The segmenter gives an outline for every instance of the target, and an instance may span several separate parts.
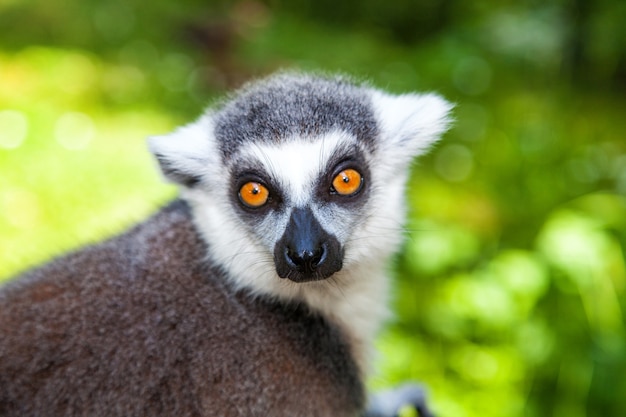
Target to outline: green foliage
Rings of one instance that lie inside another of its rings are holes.
[[[626,161],[624,80],[626,76],[625,5],[618,1],[501,2],[489,1],[381,2],[271,1],[170,2],[66,0],[63,9],[42,0],[13,0],[0,5],[3,42],[0,51],[0,277],[6,278],[27,267],[78,245],[103,238],[142,218],[175,193],[171,187],[162,184],[144,147],[144,136],[162,133],[194,117],[217,94],[251,77],[284,67],[346,72],[393,91],[439,91],[457,104],[455,127],[433,151],[416,165],[407,191],[411,210],[404,250],[396,259],[395,319],[379,340],[380,358],[371,386],[378,389],[410,379],[425,381],[440,416],[569,416],[622,415],[626,405],[626,336],[624,326],[626,279]]]

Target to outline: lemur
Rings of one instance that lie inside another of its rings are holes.
[[[405,215],[404,190],[413,158],[422,153],[447,129],[451,105],[436,94],[391,94],[342,76],[282,73],[246,85],[190,124],[167,135],[149,138],[149,146],[166,178],[180,186],[180,197],[137,226],[112,239],[81,249],[26,272],[0,289],[0,416],[324,416],[393,416],[402,401],[412,401],[428,415],[420,390],[406,387],[368,402],[364,388],[374,336],[388,315],[387,303],[389,288],[387,261],[402,242],[402,225]]]

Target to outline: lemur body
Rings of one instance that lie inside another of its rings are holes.
[[[32,272],[3,291],[0,315],[0,416],[242,416],[246,415],[289,416],[355,416],[364,399],[355,362],[351,358],[349,345],[338,329],[300,306],[256,298],[232,291],[222,272],[204,262],[207,248],[193,226],[189,207],[182,201],[169,206],[143,224],[118,238],[73,254]]]
[[[58,259],[15,280],[0,291],[0,415],[183,416],[358,416],[366,405],[363,384],[372,339],[387,314],[386,261],[399,245],[404,214],[403,192],[410,162],[445,130],[450,105],[435,95],[392,95],[342,79],[283,74],[249,86],[220,107],[170,135],[150,139],[150,146],[167,178],[180,184],[182,201],[175,202],[124,235]]]

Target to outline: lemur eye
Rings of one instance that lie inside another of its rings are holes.
[[[257,182],[251,182],[253,181],[245,183],[240,189],[239,192],[239,198],[242,203],[246,206],[250,208],[257,208],[261,207],[266,204],[269,198],[269,192],[267,188],[263,185]]]
[[[333,180],[332,185],[334,191],[338,194],[344,196],[348,196],[356,194],[361,188],[363,181],[363,179],[360,173],[354,169],[345,169],[338,174]]]

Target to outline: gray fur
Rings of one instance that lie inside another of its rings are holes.
[[[366,90],[340,77],[317,77],[285,73],[269,78],[264,82],[250,85],[215,113],[215,135],[225,159],[236,153],[238,148],[252,141],[259,142],[278,142],[297,137],[314,137],[335,130],[349,131],[361,142],[373,146],[377,135],[377,126],[371,103],[371,99]]]

